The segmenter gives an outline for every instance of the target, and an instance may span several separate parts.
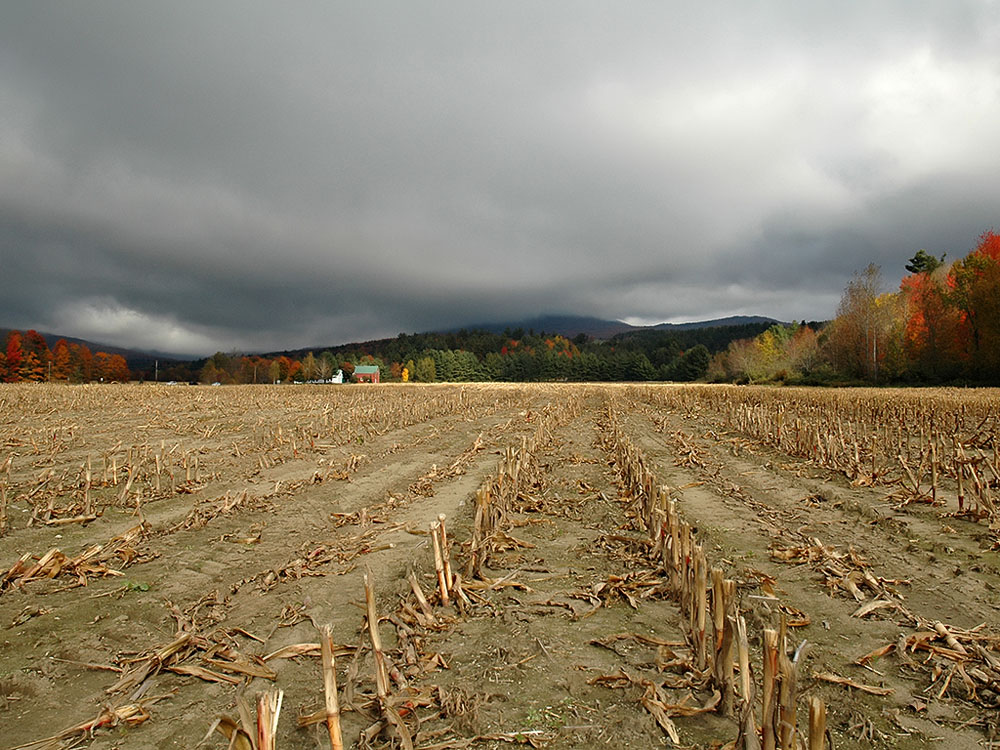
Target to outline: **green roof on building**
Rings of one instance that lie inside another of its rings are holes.
[[[379,372],[379,367],[377,366],[360,365],[355,367],[354,374],[374,374]]]

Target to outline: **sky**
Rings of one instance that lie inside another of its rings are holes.
[[[881,265],[887,289],[897,286],[906,262],[919,248],[956,260],[973,248],[980,233],[1000,226],[1000,7],[995,0],[784,1],[436,2],[35,0],[5,3],[0,17],[0,326],[60,333],[109,344],[193,355],[321,346],[555,313],[589,315],[643,324],[756,314],[792,321],[830,319],[851,275],[873,262]]]

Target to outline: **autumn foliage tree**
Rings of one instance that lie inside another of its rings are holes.
[[[111,364],[110,371],[111,379],[117,382],[126,382],[131,378],[131,374],[127,362],[123,356],[119,354],[113,354],[111,360]]]
[[[5,382],[18,382],[21,378],[21,369],[24,358],[24,351],[22,343],[22,337],[19,331],[13,330],[8,333],[5,354],[5,373],[4,378]]]
[[[1000,236],[991,230],[980,236],[978,246],[964,258],[953,265],[948,274],[949,299],[958,317],[959,338],[968,366],[969,375],[977,379],[995,381],[1000,377]]]
[[[46,364],[35,351],[26,351],[22,364],[20,375],[22,380],[33,382],[43,382],[46,378]]]
[[[0,354],[0,380],[11,382],[71,381],[75,383],[88,382],[95,379],[125,382],[132,377],[124,356],[99,351],[95,356],[85,344],[68,344],[65,339],[59,339],[51,351],[44,337],[36,331],[28,330],[24,334],[14,329],[7,334],[6,345]]]
[[[93,379],[94,373],[93,362],[94,358],[92,353],[87,345],[74,343],[69,346],[70,354],[70,380],[73,382],[88,382]]]
[[[306,381],[313,380],[317,377],[318,369],[318,364],[314,354],[310,350],[301,362],[301,375]]]
[[[69,380],[71,364],[69,346],[64,339],[59,339],[54,346],[52,352],[52,380]]]
[[[110,361],[111,355],[102,351],[95,353],[93,360],[94,372],[95,377],[101,380],[110,379]]]
[[[920,378],[935,381],[955,377],[968,359],[963,342],[961,317],[950,301],[947,269],[938,267],[914,273],[903,278],[900,289],[905,307],[904,348],[914,374]]]
[[[819,337],[813,328],[804,324],[793,323],[788,325],[775,324],[754,338],[735,341],[730,344],[726,351],[718,353],[709,364],[709,379],[748,382],[794,381],[809,376],[822,364]]]
[[[219,372],[213,360],[208,359],[199,374],[199,382],[203,384],[210,384],[217,381],[219,377]]]
[[[827,341],[828,353],[837,369],[851,376],[878,382],[883,364],[891,354],[897,357],[902,350],[900,339],[902,332],[898,323],[895,295],[882,293],[883,284],[880,266],[870,263],[863,272],[856,273],[845,289],[834,321],[830,324]],[[893,360],[892,372],[898,371],[898,363]]]
[[[854,277],[845,290],[836,319],[828,326],[826,351],[832,364],[844,374],[869,379],[903,379],[927,382],[943,382],[961,378],[981,383],[1000,384],[1000,235],[991,230],[981,235],[975,248],[962,259],[949,264],[923,250],[918,251],[904,267],[911,273],[903,278],[898,293],[881,295],[877,266],[872,266]]]

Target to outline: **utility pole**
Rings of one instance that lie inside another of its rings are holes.
[[[155,360],[154,373],[154,381],[158,383],[158,359]]]

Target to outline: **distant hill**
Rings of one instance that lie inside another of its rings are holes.
[[[421,347],[458,348],[470,345],[465,339],[472,332],[484,332],[499,335],[509,332],[557,334],[571,339],[583,334],[593,341],[657,341],[664,335],[673,334],[684,347],[704,342],[713,351],[723,347],[735,338],[752,337],[779,320],[762,316],[738,316],[682,323],[664,323],[648,326],[634,326],[622,321],[605,319],[592,316],[546,315],[518,321],[499,322],[468,325],[442,331],[408,335],[410,346],[418,339]],[[68,342],[87,346],[93,352],[102,351],[123,356],[133,372],[151,372],[157,360],[161,372],[175,365],[188,364],[200,366],[206,358],[166,354],[157,351],[125,348],[78,338],[39,331],[51,349],[61,337]],[[300,358],[310,351],[320,352],[326,350],[338,352],[361,351],[372,353],[385,352],[389,345],[406,346],[397,339],[384,339],[263,353],[259,355],[270,357],[282,355]],[[0,341],[4,340],[11,329],[0,327]]]
[[[716,319],[683,323],[662,323],[648,327],[657,330],[688,330],[710,328],[765,324],[769,326],[782,322],[772,318],[761,316],[752,316],[739,315]]]
[[[514,322],[500,322],[461,326],[468,331],[477,330],[500,334],[507,330],[520,330],[556,334],[571,338],[582,333],[594,339],[603,340],[632,329],[635,327],[621,321],[601,319],[596,317],[563,315],[547,315]],[[449,332],[460,330],[456,328]]]
[[[502,333],[506,330],[522,329],[526,331],[544,332],[552,334],[557,334],[571,338],[582,333],[596,340],[607,340],[622,334],[645,330],[676,331],[765,324],[769,326],[779,322],[772,318],[760,316],[733,316],[711,320],[682,323],[664,323],[648,326],[634,326],[619,320],[610,320],[586,316],[556,315],[548,315],[515,322],[505,322],[465,326],[465,330],[483,330],[493,333]]]

